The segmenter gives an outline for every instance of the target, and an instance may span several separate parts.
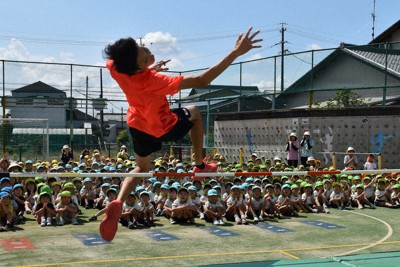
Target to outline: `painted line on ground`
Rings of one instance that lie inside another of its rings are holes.
[[[378,241],[370,244],[364,247],[363,247],[350,251],[336,255],[334,256],[343,256],[351,254],[353,254],[356,252],[370,248],[382,243],[388,239],[393,235],[393,230],[390,224],[378,218],[365,214],[352,211],[345,211],[347,212],[362,216],[367,217],[380,222],[384,224],[387,227],[388,231],[385,237],[384,237]]]
[[[293,259],[297,260],[301,259],[301,258],[294,255],[284,250],[282,250],[279,252]]]
[[[315,247],[303,248],[296,248],[281,250],[270,250],[248,251],[239,251],[216,253],[193,254],[187,255],[174,255],[160,256],[145,258],[124,258],[116,259],[94,260],[87,261],[67,262],[43,264],[25,265],[19,265],[14,267],[28,267],[51,266],[74,265],[83,265],[101,263],[108,263],[138,261],[148,261],[159,260],[176,259],[191,258],[210,257],[214,256],[245,255],[257,254],[268,253],[280,253],[284,252],[288,253],[296,251],[307,251],[316,250],[341,248],[367,246],[372,244],[379,245],[400,244],[400,241],[391,241],[387,242],[376,243],[378,242],[370,243],[350,244]]]

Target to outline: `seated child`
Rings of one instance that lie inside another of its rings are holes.
[[[232,186],[231,190],[231,194],[227,200],[227,207],[225,216],[228,221],[235,221],[237,225],[238,224],[247,224],[246,215],[246,208],[242,197],[240,191],[241,190],[240,186],[234,185],[236,186]]]
[[[344,195],[342,191],[341,192],[341,187],[339,183],[338,182],[334,182],[332,186],[333,186],[333,192],[331,193],[330,200],[330,206],[333,208],[337,208],[343,210],[345,209]]]
[[[195,206],[197,210],[198,211],[194,213],[194,216],[197,217],[197,215],[201,213],[201,202],[199,196],[197,194],[197,188],[194,186],[192,185],[188,187],[188,190],[189,198]]]
[[[213,222],[214,225],[225,225],[225,223],[223,220],[223,216],[225,212],[225,208],[224,207],[218,199],[218,192],[214,189],[212,189],[208,191],[208,199],[204,206],[204,218],[206,222]]]
[[[296,216],[298,215],[296,209],[295,211],[293,203],[290,199],[291,191],[291,186],[288,184],[284,184],[281,189],[281,193],[278,198],[276,205],[282,215],[287,216]]]
[[[136,196],[134,191],[132,191],[125,202],[123,204],[123,210],[120,221],[121,221],[122,225],[126,225],[129,229],[136,229],[139,225],[137,220],[140,215],[141,211],[140,212],[141,209],[137,203],[136,202]]]
[[[290,198],[290,199],[293,203],[293,205],[294,209],[298,212],[307,212],[306,208],[304,207],[300,192],[299,188],[297,184],[292,184],[294,185],[291,185],[292,192]]]
[[[373,204],[365,197],[364,185],[363,184],[359,184],[357,185],[356,186],[356,190],[353,194],[352,197],[354,206],[355,205],[357,205],[359,209],[363,209],[364,208],[364,204],[365,205],[371,206],[369,207],[373,209],[375,208]]]
[[[310,212],[316,213],[320,211],[318,210],[317,206],[317,203],[316,203],[313,191],[313,185],[308,183],[304,185],[305,190],[302,196],[303,204],[307,211]]]
[[[252,189],[252,194],[253,195],[249,196],[248,210],[247,214],[249,218],[253,218],[254,222],[264,221],[264,216],[265,206],[263,197],[261,194],[261,188],[258,186],[254,186]]]
[[[375,205],[381,207],[387,207],[392,208],[397,207],[390,203],[390,195],[387,190],[386,185],[386,181],[383,179],[379,179],[378,182],[378,187],[375,192]]]
[[[276,205],[277,198],[274,193],[274,186],[271,184],[267,184],[265,187],[265,193],[264,200],[265,210],[266,214],[270,217],[274,217],[281,218],[281,214],[279,210]]]
[[[32,214],[32,210],[35,203],[34,202],[34,198],[36,190],[36,184],[34,180],[32,179],[27,179],[25,183],[25,192],[24,196],[25,200],[25,210],[27,214]]]
[[[104,208],[103,204],[105,199],[106,199],[106,193],[109,188],[110,188],[110,184],[108,183],[103,183],[100,188],[99,196],[94,200],[94,204],[95,208],[100,210]]]
[[[106,194],[108,202],[107,205],[113,201],[117,199],[118,193],[117,189],[113,188],[111,188],[107,190]],[[90,220],[88,221],[96,221],[98,216],[99,216],[106,213],[107,206],[106,207],[102,209],[94,215],[88,219]],[[105,200],[104,202],[106,202]]]
[[[393,187],[393,192],[391,194],[391,198],[392,204],[398,207],[400,207],[400,184],[395,184]]]
[[[10,199],[10,195],[6,192],[0,192],[0,231],[9,231],[13,230],[14,216],[13,206]]]
[[[156,210],[156,216],[161,216],[163,215],[163,211],[164,205],[168,197],[168,194],[169,188],[168,184],[162,184],[160,188],[160,193],[161,194],[155,195],[154,199]]]
[[[187,188],[183,187],[182,187],[178,189],[178,195],[177,199],[173,202],[172,207],[171,219],[170,220],[171,224],[175,224],[178,222],[184,222],[195,223],[195,217],[194,217],[197,210],[195,206],[189,198],[188,200],[188,192]]]
[[[177,192],[178,189],[176,187],[172,186],[169,189],[168,197],[163,206],[163,213],[166,218],[169,219],[171,218],[172,210],[172,206],[175,200],[176,200]]]
[[[315,186],[314,195],[315,200],[318,211],[321,212],[329,213],[329,211],[327,207],[327,200],[325,196],[325,193],[324,186],[323,182],[319,181],[320,182],[316,182]]]
[[[56,209],[56,220],[58,225],[63,225],[66,223],[71,223],[74,225],[78,225],[77,216],[78,210],[76,205],[72,203],[71,197],[72,195],[70,191],[62,191],[61,193],[61,197],[60,201],[56,206],[55,211]]]
[[[21,184],[15,184],[13,187],[12,195],[15,202],[17,206],[17,209],[15,213],[15,224],[25,223],[25,217],[23,216],[25,211],[25,199],[23,195],[23,185]]]
[[[140,194],[140,200],[138,204],[138,206],[140,209],[139,218],[138,216],[138,221],[141,222],[146,226],[155,226],[154,221],[155,210],[153,205],[150,203],[150,199],[149,192],[143,190]]]
[[[37,223],[41,225],[43,227],[47,225],[47,226],[51,226],[52,224],[52,219],[56,214],[54,205],[51,202],[51,198],[52,192],[48,190],[44,190],[40,193],[37,204],[34,208],[34,213],[36,217],[37,221]]]
[[[85,208],[88,209],[93,208],[94,206],[94,199],[96,198],[92,180],[90,177],[88,177],[84,179],[83,184],[84,185],[80,191],[81,203],[84,204]]]

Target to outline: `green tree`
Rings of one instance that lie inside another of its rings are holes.
[[[118,146],[125,145],[127,145],[129,143],[129,139],[128,132],[127,130],[123,130],[119,132],[116,138],[116,139]]]
[[[360,97],[360,95],[355,92],[351,90],[346,88],[343,88],[336,91],[336,96],[330,99],[327,103],[327,107],[330,108],[344,108],[362,106],[366,105],[365,100]]]

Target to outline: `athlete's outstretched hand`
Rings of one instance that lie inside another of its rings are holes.
[[[254,48],[261,48],[261,45],[254,45],[262,41],[264,40],[262,39],[254,39],[260,32],[261,31],[257,31],[251,34],[252,28],[251,26],[245,35],[244,37],[242,33],[241,33],[238,38],[234,49],[238,54],[238,55],[242,55]]]
[[[149,68],[151,68],[151,69],[156,71],[159,72],[166,71],[170,69],[167,67],[165,67],[167,63],[171,61],[172,60],[167,60],[165,61],[160,61],[155,64]]]

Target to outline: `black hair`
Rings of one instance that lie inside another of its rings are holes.
[[[112,59],[114,61],[114,65],[117,71],[124,74],[133,75],[137,71],[138,67],[137,62],[138,50],[138,46],[136,42],[133,38],[129,37],[130,38],[122,38],[116,41],[115,43],[107,45],[103,52],[103,56],[108,59]]]

